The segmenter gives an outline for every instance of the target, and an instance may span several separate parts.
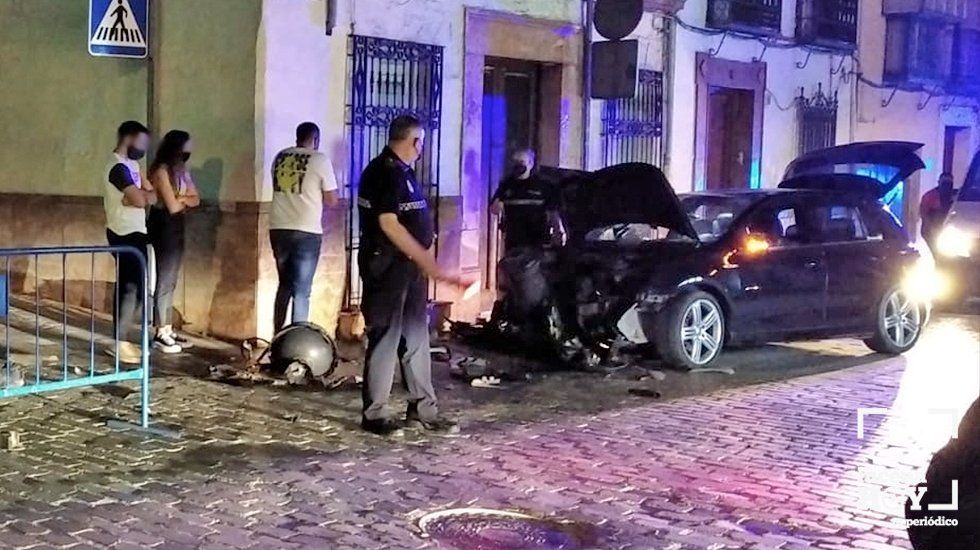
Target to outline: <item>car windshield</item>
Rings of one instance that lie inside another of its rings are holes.
[[[706,195],[691,194],[680,196],[681,203],[689,218],[694,229],[702,242],[713,242],[724,236],[733,222],[737,218],[752,204],[752,199],[746,196]]]

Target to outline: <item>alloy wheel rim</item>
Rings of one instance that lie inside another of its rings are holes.
[[[906,293],[900,290],[894,290],[888,297],[885,304],[884,321],[884,331],[886,336],[891,343],[900,348],[904,348],[917,337],[921,327],[921,316],[920,309],[912,298]]]
[[[698,299],[688,306],[683,316],[681,331],[681,340],[684,353],[691,362],[698,365],[703,365],[713,360],[720,350],[723,337],[722,316],[717,305],[710,300]]]

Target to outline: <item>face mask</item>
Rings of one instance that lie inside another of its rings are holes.
[[[145,155],[145,151],[141,149],[136,148],[130,145],[127,149],[127,157],[132,160],[137,161],[142,159]]]
[[[512,169],[512,174],[515,176],[522,176],[527,172],[528,168],[526,164],[520,163],[515,163]]]
[[[185,163],[191,158],[191,153],[189,152],[182,152],[181,155],[181,161]]]

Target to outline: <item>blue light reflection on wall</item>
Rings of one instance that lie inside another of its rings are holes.
[[[751,172],[749,186],[750,184],[750,189],[760,189],[762,185],[761,178],[761,163],[758,159],[752,162]]]

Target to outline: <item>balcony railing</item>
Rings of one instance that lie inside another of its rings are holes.
[[[781,24],[782,0],[709,0],[708,5],[707,21],[709,26],[716,28],[757,34],[770,35],[779,33]]]

